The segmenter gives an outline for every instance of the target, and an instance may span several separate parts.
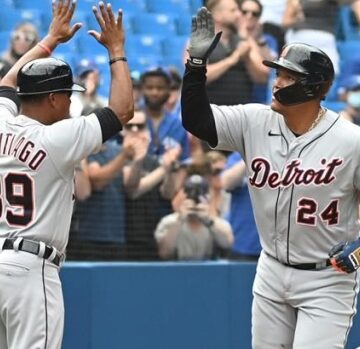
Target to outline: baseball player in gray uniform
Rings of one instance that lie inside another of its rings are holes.
[[[278,60],[262,62],[277,71],[273,86],[273,98],[270,106],[255,104],[228,106],[209,105],[206,93],[206,61],[222,33],[215,34],[211,15],[205,8],[201,8],[193,19],[188,59],[182,87],[182,119],[186,129],[215,148],[240,152],[246,163],[251,197],[260,238],[263,249],[258,264],[253,289],[252,326],[252,349],[321,349],[344,348],[355,311],[358,288],[358,276],[356,271],[360,263],[360,248],[358,218],[360,179],[360,128],[341,118],[336,113],[321,106],[321,101],[329,90],[334,77],[333,65],[328,56],[317,48],[301,43],[292,44],[284,47]]]
[[[0,349],[60,349],[63,335],[64,309],[59,271],[65,251],[73,205],[75,167],[83,158],[100,149],[102,143],[120,131],[123,124],[133,117],[133,104],[131,79],[124,55],[124,36],[121,10],[116,18],[110,5],[101,3],[93,9],[102,32],[90,31],[91,35],[109,51],[111,76],[111,89],[108,106],[86,117],[69,119],[70,96],[72,91],[85,90],[73,84],[72,72],[68,64],[55,58],[46,58],[57,45],[71,39],[81,24],[69,25],[76,5],[70,0],[57,0],[53,6],[53,19],[47,36],[21,59],[1,81],[0,94],[0,288]],[[16,84],[21,103],[20,116],[17,112]]]

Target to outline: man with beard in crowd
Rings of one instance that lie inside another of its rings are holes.
[[[155,155],[161,159],[166,150],[180,145],[182,150],[180,157],[180,161],[189,157],[190,153],[188,135],[182,125],[181,120],[178,115],[166,111],[165,104],[170,96],[171,86],[171,78],[167,71],[161,68],[152,68],[142,73],[140,80],[141,89],[144,100],[144,109],[147,119],[148,127],[150,131],[151,139],[148,152],[151,155]]]
[[[208,0],[205,5],[213,15],[216,32],[221,31],[222,35],[219,43],[210,56],[207,68],[207,92],[210,103],[221,105],[231,105],[247,103],[251,103],[254,83],[266,83],[268,78],[268,73],[264,72],[258,52],[250,42],[249,37],[240,37],[237,33],[237,26],[241,16],[238,4],[235,0]]]

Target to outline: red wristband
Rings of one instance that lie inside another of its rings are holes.
[[[46,52],[50,55],[52,54],[52,50],[46,45],[40,42],[36,44],[40,47]]]

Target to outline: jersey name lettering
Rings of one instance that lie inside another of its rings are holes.
[[[318,169],[310,168],[304,169],[300,167],[302,161],[298,159],[293,160],[287,164],[282,174],[276,171],[272,171],[270,162],[266,159],[262,158],[254,158],[251,163],[251,168],[253,171],[252,177],[249,177],[249,182],[253,187],[262,188],[267,184],[270,188],[286,187],[293,184],[298,185],[304,184],[307,185],[313,183],[316,185],[328,185],[336,179],[335,172],[336,168],[340,166],[343,162],[343,159],[335,158],[327,161],[325,158],[321,159],[320,164],[322,168]]]
[[[11,133],[0,133],[0,156],[11,156],[15,158],[24,163],[32,170],[37,170],[46,158],[47,153],[42,149],[34,150],[35,145],[32,141],[28,140],[23,137],[16,139],[16,135]]]

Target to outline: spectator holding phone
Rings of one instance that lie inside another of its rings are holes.
[[[157,241],[159,250],[159,254],[162,259],[189,260],[200,260],[217,258],[219,250],[230,250],[234,240],[232,230],[230,224],[224,219],[217,216],[212,213],[208,202],[209,186],[208,180],[203,176],[194,174],[188,177],[183,188],[178,194],[177,202],[179,203],[178,208],[175,212],[164,217],[159,223],[155,232],[155,237]]]

